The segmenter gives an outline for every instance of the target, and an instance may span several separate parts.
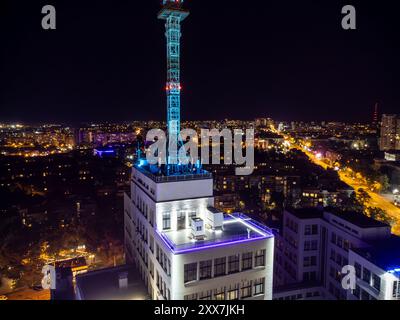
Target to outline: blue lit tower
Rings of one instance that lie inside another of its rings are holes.
[[[177,151],[170,147],[176,145],[178,149],[181,144],[180,139],[180,107],[181,99],[180,95],[181,91],[180,74],[180,49],[181,27],[181,22],[189,15],[189,11],[182,8],[183,0],[163,0],[163,6],[158,15],[158,18],[166,21],[167,55],[167,82],[166,86],[167,100],[167,122],[169,149],[167,160],[167,167],[166,174],[168,175],[182,172],[183,168],[179,169]]]

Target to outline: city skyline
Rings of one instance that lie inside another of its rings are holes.
[[[8,2],[0,5],[8,18],[0,20],[1,27],[12,25],[13,12],[30,18],[5,35],[0,96],[4,112],[0,119],[0,300],[159,300],[162,306],[154,308],[154,315],[188,314],[197,310],[183,307],[164,309],[164,302],[172,300],[239,301],[244,305],[219,304],[225,317],[247,312],[246,300],[400,300],[400,113],[386,104],[397,105],[396,78],[398,64],[396,43],[390,41],[393,9],[355,3],[351,5],[281,4],[263,2],[241,5],[222,0],[214,5],[183,0],[160,0],[157,8],[150,3],[83,4],[47,4],[32,18],[33,3],[22,8]],[[35,19],[44,16],[41,26],[32,27]],[[12,114],[25,118],[12,121],[6,119]]]
[[[396,31],[394,13],[389,4],[381,7],[356,2],[358,30],[345,31],[341,27],[341,3],[318,5],[307,3],[286,5],[256,2],[246,8],[223,0],[213,4],[211,13],[208,6],[194,1],[187,1],[187,5],[193,12],[191,19],[184,27],[184,67],[182,72],[183,94],[182,120],[242,118],[246,109],[246,119],[267,116],[284,120],[371,121],[376,102],[381,113],[395,113],[400,97],[395,91],[399,79],[393,75],[399,67],[397,59],[398,51],[393,40]],[[130,4],[117,3],[113,13],[104,3],[69,4],[57,4],[57,31],[45,31],[40,28],[40,6],[32,2],[21,7],[6,1],[3,5],[2,30],[10,29],[2,35],[4,41],[1,86],[2,121],[79,123],[85,121],[160,120],[165,118],[164,75],[160,71],[166,66],[158,52],[165,52],[162,36],[162,23],[154,18],[159,6],[158,1]]]

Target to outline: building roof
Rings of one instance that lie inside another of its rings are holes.
[[[302,208],[296,209],[290,208],[285,210],[299,219],[312,219],[323,218],[323,210],[318,208],[311,207],[309,208]]]
[[[388,227],[389,225],[379,221],[373,219],[361,213],[355,212],[350,211],[340,212],[333,210],[328,211],[328,212],[340,218],[361,228],[371,228]]]
[[[79,275],[76,278],[76,283],[80,296],[82,300],[144,300],[148,299],[147,289],[142,281],[138,271],[133,265],[123,265],[121,266],[98,270]],[[128,286],[125,288],[120,288],[119,281],[121,275],[127,275],[128,279]]]
[[[400,237],[393,236],[389,239],[383,240],[371,243],[371,246],[366,248],[357,248],[351,250],[353,251],[367,260],[384,270],[388,272],[397,273],[400,271]]]

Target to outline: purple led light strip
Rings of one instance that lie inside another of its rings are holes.
[[[223,242],[206,245],[200,247],[196,247],[187,249],[175,249],[174,245],[170,240],[157,230],[156,231],[157,233],[162,240],[169,249],[175,254],[182,254],[199,251],[214,248],[222,247],[227,246],[244,243],[247,243],[260,240],[264,240],[273,237],[273,235],[272,234],[268,235],[260,235],[259,237],[251,238],[246,238],[238,240],[228,240]]]

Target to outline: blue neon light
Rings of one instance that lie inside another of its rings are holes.
[[[391,274],[397,273],[400,273],[400,268],[394,268],[396,269],[392,269],[387,272]]]

